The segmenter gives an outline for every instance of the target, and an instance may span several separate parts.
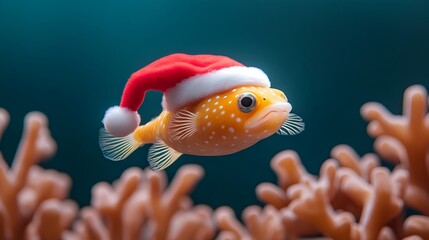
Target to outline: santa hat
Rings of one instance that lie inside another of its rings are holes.
[[[252,67],[247,67],[240,63],[230,58],[224,56],[210,55],[199,55],[173,54],[162,58],[144,67],[133,74],[129,79],[124,89],[120,105],[112,107],[107,110],[103,120],[104,125],[107,131],[116,136],[125,136],[133,132],[138,126],[140,122],[140,117],[137,111],[144,99],[145,93],[149,90],[156,90],[164,92],[163,105],[166,110],[173,112],[189,104],[214,94],[225,91],[238,86],[248,85],[270,87],[270,82],[267,76],[262,70]]]

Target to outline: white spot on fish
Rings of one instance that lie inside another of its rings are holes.
[[[221,96],[216,96],[216,99],[219,99],[220,97]]]
[[[223,138],[225,141],[226,137],[227,136],[222,136],[222,140]]]
[[[233,112],[231,115],[231,118],[234,118],[235,114]]]
[[[215,135],[215,131],[212,131],[212,135]]]
[[[212,112],[214,113],[218,110],[215,109],[214,108]]]
[[[238,137],[237,136],[233,136],[233,139],[237,139]]]
[[[233,89],[232,92],[238,91],[237,90],[237,89]]]
[[[268,131],[269,130],[264,130],[263,133],[267,133]]]
[[[229,104],[233,103],[232,102],[231,99],[228,103]]]
[[[221,105],[220,104],[219,109],[222,109],[223,107],[223,105]]]
[[[205,110],[207,113],[210,109],[211,108],[206,108]]]
[[[216,105],[217,105],[220,103],[218,102],[213,103]]]
[[[211,122],[209,122],[208,121],[207,126],[211,126]]]
[[[204,115],[206,116],[203,118],[208,119],[208,115]]]
[[[224,115],[225,113],[225,111],[223,111],[222,110],[221,115]]]
[[[241,118],[236,118],[237,123],[238,122],[241,122]]]
[[[208,144],[210,142],[206,141],[205,140],[205,144]]]
[[[206,105],[207,104],[202,104],[203,109]]]
[[[235,129],[234,131],[234,128],[231,127],[227,130],[231,133],[234,133]]]
[[[229,145],[232,147],[233,147],[236,145],[234,144]]]
[[[225,125],[221,125],[221,129],[224,129],[225,127]]]
[[[245,133],[248,133],[250,131],[247,129],[245,129]]]
[[[216,147],[220,145],[216,143],[215,145]]]
[[[213,136],[209,136],[209,139],[213,139]]]
[[[228,98],[227,97],[227,95],[223,96],[224,99]]]
[[[212,101],[211,97],[210,99],[208,99],[207,103],[208,101],[208,103]]]

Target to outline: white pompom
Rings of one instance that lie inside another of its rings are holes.
[[[140,122],[140,116],[136,111],[132,111],[126,108],[124,108],[117,106],[115,106],[108,109],[105,114],[103,121],[102,121],[106,130],[111,134],[118,137],[122,137],[130,134],[139,126]]]

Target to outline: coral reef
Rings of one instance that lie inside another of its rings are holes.
[[[93,187],[92,206],[82,209],[81,220],[77,221],[74,227],[74,231],[67,234],[66,239],[96,240],[113,239],[131,240],[136,239],[152,239],[156,240],[169,239],[197,239],[206,240],[213,239],[215,232],[214,224],[211,219],[212,211],[210,207],[202,205],[194,206],[187,194],[191,191],[203,174],[203,169],[195,165],[187,165],[180,169],[168,188],[166,188],[166,175],[162,172],[154,172],[148,169],[143,171],[136,168],[128,169],[117,182],[112,185],[105,183],[100,183]]]
[[[74,219],[77,208],[76,204],[69,200],[65,200],[70,188],[71,180],[67,175],[51,170],[45,170],[35,165],[42,160],[52,156],[56,150],[56,145],[51,137],[47,125],[47,118],[42,114],[38,112],[33,112],[26,116],[23,135],[13,163],[10,168],[0,153],[0,239],[61,239],[62,234]],[[4,109],[0,109],[0,138],[9,122],[9,115]]]
[[[325,161],[321,168],[320,177],[310,175],[303,166],[297,154],[292,151],[281,152],[272,159],[271,166],[278,178],[278,185],[270,183],[263,183],[258,186],[256,191],[259,199],[267,204],[263,213],[256,213],[254,205],[245,210],[243,216],[246,225],[242,227],[228,209],[218,209],[216,218],[222,235],[228,235],[227,239],[294,239],[303,236],[322,235],[335,239],[429,239],[429,197],[429,114],[427,114],[428,102],[426,90],[421,86],[412,86],[405,91],[402,117],[393,115],[378,103],[368,103],[362,107],[362,116],[369,121],[368,133],[376,138],[375,149],[378,154],[396,165],[393,171],[381,166],[379,158],[374,154],[367,154],[360,158],[350,146],[340,145],[334,148],[331,153],[332,158]],[[423,214],[406,217],[405,212],[408,207]],[[261,236],[261,231],[278,233],[267,238],[267,234]],[[255,215],[261,220],[255,224],[249,221]]]
[[[368,133],[375,138],[374,149],[378,155],[371,153],[360,156],[348,145],[337,145],[331,152],[331,158],[325,161],[321,167],[319,177],[308,173],[296,152],[287,150],[275,155],[270,164],[278,179],[278,183],[261,183],[256,190],[257,196],[266,206],[250,206],[243,211],[241,224],[230,207],[221,207],[214,211],[206,205],[194,205],[188,194],[203,176],[204,170],[195,164],[181,167],[169,185],[164,172],[156,172],[146,169],[130,168],[114,183],[98,183],[93,187],[91,205],[78,210],[74,202],[66,199],[71,181],[66,175],[52,170],[45,170],[37,166],[40,161],[49,157],[55,152],[55,143],[50,136],[46,117],[40,113],[30,113],[25,120],[23,136],[13,164],[10,169],[0,154],[0,239],[38,239],[99,240],[167,239],[272,240],[327,237],[334,239],[370,240],[375,239],[429,239],[429,116],[427,112],[429,100],[425,89],[421,86],[411,86],[404,93],[403,115],[393,115],[380,104],[370,103],[364,105],[361,110],[362,116],[369,121]],[[8,113],[0,108],[0,137],[9,121]],[[393,170],[383,166],[380,157],[394,164]],[[413,210],[412,216],[408,212],[409,208]]]

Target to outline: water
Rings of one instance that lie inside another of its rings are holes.
[[[0,105],[10,111],[13,120],[0,146],[7,158],[11,159],[20,138],[22,119],[27,112],[34,110],[42,111],[49,117],[52,133],[59,146],[57,156],[43,166],[69,173],[73,179],[72,197],[82,205],[89,204],[91,186],[99,181],[111,181],[119,177],[123,170],[131,166],[146,167],[147,146],[137,151],[127,161],[113,162],[104,159],[98,147],[97,136],[105,109],[119,103],[123,86],[131,73],[158,58],[174,52],[224,54],[248,65],[261,68],[268,74],[274,87],[284,91],[292,104],[295,112],[304,118],[307,125],[305,133],[293,137],[273,136],[242,152],[228,156],[216,157],[182,156],[167,172],[171,177],[181,165],[189,163],[201,164],[206,169],[206,176],[193,193],[194,201],[214,206],[229,205],[239,212],[246,206],[259,203],[253,191],[258,183],[276,180],[268,161],[281,150],[290,149],[297,150],[310,173],[317,173],[322,162],[328,158],[331,148],[338,144],[350,144],[361,154],[372,151],[372,140],[366,134],[366,123],[360,118],[359,107],[367,101],[380,101],[395,113],[401,113],[403,89],[417,83],[429,86],[429,4],[424,1],[301,1],[272,0],[236,1],[219,0],[215,1],[106,1],[95,3],[84,1],[22,1],[18,2],[1,0],[0,5]],[[150,92],[140,110],[144,123],[161,112],[161,93]]]

